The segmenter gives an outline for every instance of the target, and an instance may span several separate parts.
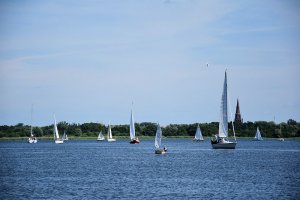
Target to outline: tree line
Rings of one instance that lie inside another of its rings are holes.
[[[300,123],[290,118],[287,122],[283,122],[279,124],[275,124],[274,122],[258,121],[254,122],[234,123],[234,127],[237,137],[254,137],[258,126],[263,137],[276,138],[282,137],[286,138],[293,137],[300,137]],[[70,136],[83,137],[97,137],[100,131],[105,135],[107,132],[107,126],[103,124],[93,122],[80,124],[76,123],[68,123],[63,121],[58,123],[58,129],[61,135],[65,132]],[[192,124],[172,124],[162,127],[163,136],[194,136],[198,123]],[[19,123],[13,126],[1,125],[0,128],[0,138],[7,137],[26,137],[30,136],[30,125],[24,125],[23,123]],[[147,122],[140,123],[135,123],[136,136],[154,136],[156,132],[157,123]],[[210,123],[199,123],[203,136],[212,136],[218,133],[219,122],[212,122]],[[47,125],[49,126],[33,127],[33,134],[38,137],[53,137],[53,125]],[[129,125],[111,125],[113,136],[129,136]],[[228,123],[230,135],[232,135],[232,130],[233,128],[232,123]]]

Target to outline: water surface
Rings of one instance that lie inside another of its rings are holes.
[[[68,141],[61,145],[56,144],[52,141],[40,141],[36,144],[29,144],[23,141],[0,141],[0,179],[1,199],[108,199],[112,198],[131,199],[259,199],[299,199],[300,193],[300,141],[294,140],[281,142],[277,141],[261,141],[239,140],[236,150],[212,150],[209,141],[195,142],[188,139],[170,139],[162,141],[168,148],[167,155],[154,155],[154,141],[150,140],[141,141],[140,145],[132,145],[126,140],[120,140],[114,143],[91,141]]]

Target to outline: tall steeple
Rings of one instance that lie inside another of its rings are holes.
[[[236,111],[235,116],[235,121],[234,119],[235,123],[242,123],[243,121],[241,117],[239,104],[239,100],[237,99]]]

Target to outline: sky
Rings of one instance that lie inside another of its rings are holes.
[[[253,0],[249,1],[229,0],[101,0],[70,1],[64,0],[42,1],[32,0],[0,0],[0,125],[14,125],[18,123],[32,124],[40,126],[53,124],[53,113],[57,120],[72,123],[97,122],[107,124],[129,124],[131,107],[136,122],[158,122],[163,125],[171,124],[219,122],[220,107],[224,75],[226,68],[228,76],[228,89],[231,111],[234,115],[237,98],[239,99],[241,114],[244,121],[266,121],[285,122],[289,119],[300,120],[300,55],[300,2],[296,0]]]

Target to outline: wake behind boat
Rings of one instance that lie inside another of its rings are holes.
[[[140,143],[139,138],[135,136],[135,128],[134,124],[133,113],[131,109],[130,125],[130,144],[138,144]]]
[[[224,81],[222,97],[221,104],[220,120],[219,125],[219,130],[217,135],[214,136],[216,137],[211,138],[211,142],[213,149],[235,149],[236,143],[237,145],[236,138],[234,143],[228,140],[228,114],[227,91],[227,74],[225,70],[225,77]],[[233,128],[234,138],[235,138],[234,125]]]
[[[158,123],[157,128],[155,139],[155,154],[165,154],[167,150],[167,148],[165,147],[161,148],[161,143],[162,131],[160,126]]]

